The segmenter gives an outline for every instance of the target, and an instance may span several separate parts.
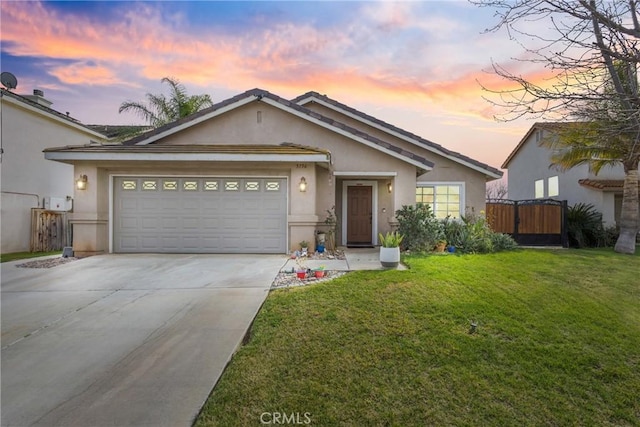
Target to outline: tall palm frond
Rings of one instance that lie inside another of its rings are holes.
[[[153,127],[158,127],[177,120],[195,113],[205,108],[211,107],[214,104],[208,94],[193,95],[189,96],[184,86],[175,78],[163,77],[160,82],[170,85],[170,93],[168,97],[163,94],[156,94],[146,93],[146,99],[147,103],[128,101],[122,103],[119,109],[119,113],[126,112],[132,112],[144,120],[145,122]]]

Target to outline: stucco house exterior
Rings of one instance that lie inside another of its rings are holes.
[[[337,243],[343,245],[377,245],[378,233],[391,230],[395,223],[395,210],[418,201],[430,203],[439,216],[460,216],[467,208],[484,209],[486,182],[501,177],[501,171],[374,118],[318,93],[310,92],[290,101],[261,89],[252,89],[185,118],[145,133],[116,146],[96,144],[72,145],[44,150],[46,159],[75,166],[75,176],[86,176],[87,189],[74,191],[74,252],[81,256],[107,252],[266,253],[285,253],[297,249],[302,239],[313,243],[316,229],[322,229],[328,211],[334,207],[338,221]]]
[[[624,172],[622,166],[603,168],[597,176],[590,171],[588,165],[581,165],[563,172],[551,167],[550,150],[540,144],[543,138],[547,138],[553,135],[554,129],[568,124],[552,122],[540,122],[533,125],[520,141],[504,162],[502,168],[508,170],[508,197],[513,200],[544,199],[567,200],[569,207],[578,203],[590,204],[603,215],[603,222],[608,226],[615,226],[620,217]]]
[[[91,141],[105,141],[105,136],[83,125],[68,115],[59,112],[51,108],[52,102],[46,99],[42,91],[35,89],[33,95],[19,95],[0,88],[1,135],[2,149],[0,168],[1,172],[1,233],[0,237],[2,253],[28,251],[30,246],[31,208],[48,208],[61,211],[71,210],[73,206],[74,184],[74,166],[64,163],[47,161],[41,152],[46,148],[69,144],[85,144]]]

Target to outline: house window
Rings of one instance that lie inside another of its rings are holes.
[[[539,144],[542,139],[543,134],[542,133],[543,131],[539,129],[535,131],[535,142]]]
[[[535,198],[543,198],[544,196],[544,180],[536,180],[535,183],[535,188],[534,192],[535,194]]]
[[[419,184],[416,188],[416,203],[428,204],[431,208],[437,218],[445,218],[448,216],[455,218],[461,217],[463,199],[462,194],[462,184]]]
[[[548,177],[548,195],[549,197],[558,196],[559,194],[559,185],[558,176]]]

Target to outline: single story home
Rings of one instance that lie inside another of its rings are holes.
[[[297,249],[302,240],[313,242],[316,230],[323,229],[328,212],[334,209],[337,219],[336,242],[341,245],[378,245],[378,233],[391,230],[395,224],[395,211],[405,205],[421,202],[430,204],[437,215],[459,217],[467,208],[485,209],[485,183],[503,176],[500,170],[450,150],[314,92],[289,100],[260,89],[252,89],[185,118],[147,132],[117,145],[88,144],[45,149],[45,159],[74,165],[76,178],[83,189],[76,189],[73,217],[74,252],[80,256],[102,253],[164,252],[169,253],[285,253]]]
[[[622,202],[622,193],[625,173],[621,166],[603,168],[598,175],[593,173],[586,164],[577,166],[566,171],[560,171],[551,166],[550,149],[541,145],[541,141],[545,138],[552,137],[559,127],[569,125],[568,123],[550,122],[539,122],[534,124],[519,142],[503,163],[502,168],[508,170],[508,198],[514,200],[545,199],[566,200],[569,206],[581,203],[593,205],[596,210],[602,213],[604,224],[610,226],[615,226],[620,217]]]

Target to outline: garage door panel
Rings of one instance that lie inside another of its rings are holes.
[[[162,220],[162,227],[164,231],[178,230],[179,228],[180,223],[178,218],[172,217],[163,217]]]
[[[161,201],[157,196],[153,197],[149,197],[148,195],[144,195],[139,198],[139,208],[137,209],[141,209],[147,211],[153,210],[157,210],[159,209],[161,205]]]
[[[220,228],[221,224],[220,218],[204,217],[202,223],[202,228],[205,234],[207,230],[217,230]]]
[[[287,213],[286,180],[282,178],[177,178],[116,177],[114,181],[114,251],[119,252],[211,253],[286,253],[286,219]]]
[[[182,229],[185,230],[197,231],[200,227],[200,218],[196,217],[184,217],[186,218],[182,218]]]
[[[124,230],[136,230],[138,227],[138,218],[134,217],[127,216],[123,216],[122,218],[121,216],[121,228]]]
[[[152,236],[144,235],[146,236],[141,236],[139,239],[140,245],[141,245],[143,249],[148,250],[155,247],[159,246],[160,240],[161,240],[160,236]]]
[[[125,211],[130,210],[134,211],[137,210],[138,203],[138,199],[122,199],[118,202],[120,203],[120,208]]]

